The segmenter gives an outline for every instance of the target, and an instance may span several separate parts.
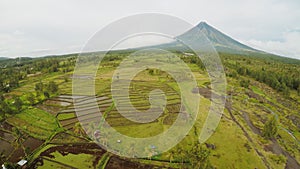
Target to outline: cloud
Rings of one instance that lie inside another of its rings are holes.
[[[0,56],[16,57],[29,55],[30,52],[41,49],[51,49],[61,51],[71,46],[78,45],[84,45],[91,36],[97,31],[106,25],[123,17],[140,13],[151,12],[169,14],[183,19],[195,25],[204,20],[221,31],[236,39],[256,45],[261,49],[265,49],[269,52],[282,54],[286,56],[299,57],[299,49],[295,49],[294,42],[299,42],[286,34],[283,38],[277,36],[289,29],[299,28],[300,8],[299,0],[290,0],[286,1],[272,0],[263,0],[259,1],[247,0],[243,1],[231,0],[224,1],[218,0],[214,1],[194,0],[180,1],[168,0],[160,1],[162,0],[142,1],[138,0],[120,1],[115,0],[107,1],[99,1],[93,0],[88,2],[82,1],[67,0],[63,1],[49,0],[40,1],[32,0],[23,1],[15,0],[0,0],[0,48]],[[35,54],[33,56],[39,56]]]
[[[248,45],[261,50],[271,53],[293,58],[300,59],[300,31],[296,30],[292,31],[290,31],[283,34],[282,39],[283,40],[269,41],[263,41],[252,39],[244,42]]]

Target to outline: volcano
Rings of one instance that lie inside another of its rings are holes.
[[[202,33],[216,50],[219,52],[229,53],[240,54],[245,54],[249,53],[256,52],[262,53],[262,51],[257,50],[241,43],[233,39],[227,35],[218,30],[204,22],[200,22],[198,25],[181,35],[176,38],[180,39],[184,39],[182,40],[187,41],[190,43],[195,44],[193,43],[199,44],[203,43],[201,37],[200,40],[197,36],[197,34]]]
[[[238,54],[246,55],[259,54],[266,54],[268,53],[253,48],[243,44],[234,39],[211,26],[205,22],[200,22],[200,23],[186,32],[176,37],[177,41],[174,41],[169,43],[158,45],[159,49],[160,48],[171,50],[189,50],[186,45],[179,41],[189,42],[187,43],[193,46],[196,45],[207,45],[208,41],[210,43],[209,45],[213,46],[216,50],[216,51],[221,53]]]
[[[172,51],[193,52],[194,48],[200,51],[205,51],[206,50],[211,51],[213,47],[218,53],[229,54],[234,54],[247,56],[251,57],[262,58],[273,60],[281,61],[287,63],[292,63],[290,64],[299,63],[300,65],[300,60],[291,58],[287,59],[285,57],[270,53],[255,49],[244,44],[243,44],[227,35],[218,30],[212,26],[211,26],[205,22],[200,22],[199,24],[182,34],[177,36],[174,41],[157,45],[141,47],[135,49],[153,48],[157,48]],[[190,49],[191,45],[193,49]]]

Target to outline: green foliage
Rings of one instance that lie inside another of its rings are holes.
[[[237,71],[233,69],[234,70],[232,70],[227,74],[229,77],[236,78],[238,77],[238,75]]]
[[[4,165],[7,169],[17,169],[18,168],[17,164],[8,162],[5,162]]]
[[[68,76],[64,76],[64,82],[69,82],[69,80]],[[66,72],[67,72],[67,71],[66,70]]]
[[[14,96],[14,103],[13,104],[16,109],[17,112],[20,112],[22,109],[23,101],[19,98],[21,97]]]
[[[170,159],[170,166],[163,166],[178,168],[181,164],[183,168],[212,168],[210,161],[218,168],[241,168],[248,165],[248,168],[263,168],[263,162],[259,163],[261,159],[254,150],[257,149],[265,155],[260,143],[252,133],[246,127],[245,130],[249,131],[249,135],[253,140],[253,144],[247,143],[246,149],[244,146],[247,139],[239,128],[229,122],[220,121],[225,124],[217,130],[212,139],[215,145],[219,145],[217,149],[209,151],[204,145],[197,143],[191,148],[193,140],[191,133],[187,138],[189,144],[185,144],[180,148],[171,152],[169,158],[165,158],[168,162]],[[255,80],[264,83],[288,96],[290,92],[292,96],[297,91],[300,96],[299,67],[292,65],[294,64],[287,65],[278,61],[275,62],[269,59],[262,59],[247,57],[238,55],[234,56],[226,56],[224,63],[227,76],[232,77],[228,83],[234,87],[240,85],[248,89],[250,80],[256,88],[251,90],[272,101],[273,101],[268,90],[264,90],[265,85],[256,85]],[[75,61],[74,57],[64,56],[60,58],[54,57],[44,58],[32,61],[22,65],[18,69],[14,67],[1,70],[0,78],[1,82],[0,86],[2,93],[10,91],[15,92],[19,92],[23,90],[23,86],[30,86],[30,92],[35,86],[35,91],[40,94],[40,98],[31,93],[26,93],[26,97],[22,97],[23,101],[32,105],[38,100],[51,97],[59,92],[58,84],[68,82],[68,74],[62,74],[72,71]],[[44,112],[37,109],[26,109],[21,113],[11,116],[7,116],[7,121],[11,124],[18,127],[21,132],[40,139],[48,139],[51,134],[63,131],[56,122],[53,116],[47,112]],[[130,54],[130,52],[118,51],[109,54],[113,57],[105,57],[103,61],[103,66],[108,66],[107,73],[113,69],[124,56]],[[117,129],[123,132],[138,136],[142,131],[148,130],[154,125],[150,124],[139,127],[122,125]],[[197,68],[192,70],[193,72],[202,73],[198,68],[205,69],[199,57],[189,56],[180,56],[184,61]],[[270,118],[264,127],[264,137],[269,138],[276,136],[277,131],[276,118],[273,122]],[[12,114],[15,109],[14,104],[9,101],[2,99],[0,103],[0,112],[5,118],[5,113]],[[79,160],[83,156],[62,156],[58,154],[55,158],[60,162],[67,163],[71,165],[84,162]],[[244,108],[239,99],[243,97],[244,90],[237,87],[240,93],[233,96],[233,107],[240,111]],[[271,163],[284,164],[286,160],[283,156],[273,155],[267,161]],[[278,114],[282,120],[280,125],[288,128],[290,124],[295,128],[289,119],[283,119],[284,115]],[[78,135],[82,135],[82,128],[78,122],[73,129],[74,133]],[[73,114],[63,114],[57,116],[58,121],[76,116]],[[264,117],[263,110],[257,107],[256,112],[258,117]],[[151,131],[160,132],[167,126],[151,128]],[[250,119],[257,127],[263,126],[260,120],[254,121]],[[107,157],[101,160],[101,165],[106,163],[109,159],[108,154]],[[148,74],[157,75],[156,69],[151,69]],[[39,74],[43,75],[39,77],[34,75],[27,78],[26,74]],[[288,106],[283,112],[293,113]],[[95,57],[86,57],[85,60],[96,60]],[[156,156],[150,159],[160,159],[165,157]],[[210,84],[204,80],[203,85],[210,86]],[[250,98],[249,102],[253,103],[251,99],[259,103],[255,98]],[[194,135],[197,136],[197,129],[195,126]],[[29,83],[36,84],[33,88]],[[144,131],[144,137],[149,137]],[[295,154],[299,154],[295,147]],[[284,142],[282,146],[290,143]],[[45,165],[45,168],[50,167],[50,165]],[[67,89],[70,86],[62,86]],[[116,123],[122,123],[122,121],[116,121]],[[89,159],[92,157],[85,157],[84,159]],[[154,164],[160,164],[156,160]],[[21,86],[16,91],[17,86]],[[278,104],[275,100],[273,104]],[[86,163],[91,164],[91,160]],[[44,162],[49,164],[49,160]],[[65,142],[66,138],[61,139]],[[60,73],[51,73],[53,72],[62,72]],[[204,108],[201,112],[205,112]],[[230,157],[226,156],[230,153]]]
[[[7,122],[12,125],[19,129],[23,132],[26,133],[31,136],[37,138],[44,140],[46,139],[59,128],[59,127],[54,116],[53,116],[47,112],[44,111],[36,108],[29,108],[17,114],[8,118],[7,117]]]
[[[33,93],[28,93],[27,98],[28,102],[29,100],[30,105],[34,105],[35,101],[35,97]]]
[[[44,88],[44,85],[41,81],[35,84],[35,90],[38,95],[42,93]]]
[[[283,95],[288,97],[290,94],[290,90],[298,90],[300,83],[300,79],[299,72],[300,74],[299,64],[297,65],[295,61],[293,65],[289,62],[287,63],[282,59],[276,61],[271,58],[256,58],[256,56],[248,56],[238,55],[230,54],[232,55],[222,53],[221,55],[223,60],[223,62],[226,68],[226,73],[229,77],[240,78],[234,74],[236,72],[242,76],[247,76],[253,78],[258,81],[264,83],[268,85],[274,89],[283,93]]]
[[[47,86],[47,90],[52,94],[56,93],[57,91],[58,93],[58,86],[54,81],[50,81],[48,85]]]
[[[273,138],[277,135],[278,129],[276,116],[275,115],[271,117],[265,124],[263,130],[263,136],[268,139]]]
[[[270,158],[277,164],[285,164],[287,159],[286,158],[285,156],[281,154],[282,155],[271,155]]]
[[[23,80],[29,79],[29,78],[38,74],[46,74],[54,72],[71,72],[74,68],[76,58],[74,54],[72,55],[66,55],[63,57],[57,56],[38,58],[24,58],[20,61],[16,59],[11,59],[3,61],[0,61],[0,66],[3,66],[0,70],[0,93],[7,93],[18,87],[23,84]],[[41,86],[36,85],[36,91],[42,91]],[[44,92],[40,92],[41,95]]]
[[[50,95],[48,91],[44,91],[44,95],[46,98],[50,98]]]
[[[36,90],[37,95],[43,94],[46,98],[50,98],[50,96],[58,93],[58,85],[53,81],[51,81],[47,84],[45,84],[40,81],[41,82],[36,83],[35,88],[35,92]]]
[[[13,114],[13,111],[6,101],[5,101],[3,97],[0,99],[0,112],[2,119],[5,119],[5,115],[8,114]]]
[[[246,79],[248,80],[244,79],[242,79],[240,82],[240,86],[246,88],[248,88],[250,83],[250,80]]]
[[[206,169],[213,168],[209,160],[210,152],[205,146],[206,145],[202,145],[197,142],[196,142],[193,147],[191,151],[188,156],[190,163],[192,166],[192,168],[202,169]]]
[[[149,69],[149,73],[150,75],[154,75],[154,70],[153,69]]]

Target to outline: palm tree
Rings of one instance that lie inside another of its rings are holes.
[[[22,137],[23,136],[19,129],[15,127],[13,127],[12,132],[15,138],[16,138],[14,143],[15,143],[18,148],[24,140]]]

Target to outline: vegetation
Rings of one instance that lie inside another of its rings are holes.
[[[276,117],[275,115],[271,117],[265,124],[263,130],[263,136],[268,139],[273,138],[277,135],[278,130],[278,126]]]
[[[87,166],[97,168],[113,167],[118,164],[125,164],[142,167],[149,165],[153,167],[174,168],[242,168],[246,166],[250,168],[280,168],[291,167],[300,162],[300,125],[299,107],[300,95],[300,64],[288,59],[220,53],[221,58],[224,65],[228,83],[225,110],[218,127],[206,143],[201,144],[197,141],[210,107],[211,100],[207,93],[201,94],[199,113],[196,123],[186,137],[176,146],[167,152],[162,153],[149,150],[149,158],[143,159],[122,159],[112,154],[107,153],[97,146],[90,145],[92,141],[87,135],[96,132],[98,124],[88,124],[89,120],[98,117],[96,112],[83,116],[88,123],[79,123],[74,108],[72,95],[72,73],[77,57],[73,55],[32,59],[28,58],[18,64],[13,60],[6,61],[7,66],[0,69],[0,86],[1,90],[0,101],[1,124],[12,126],[0,129],[1,144],[8,148],[1,150],[1,163],[8,161],[13,157],[14,151],[7,153],[11,146],[19,147],[32,165],[35,161],[38,168],[57,168],[72,167],[83,168]],[[112,51],[103,60],[98,69],[95,88],[98,105],[106,121],[120,133],[133,137],[147,137],[159,134],[169,129],[178,116],[181,102],[179,88],[173,78],[165,72],[153,68],[149,68],[137,74],[130,85],[130,102],[136,108],[143,111],[150,107],[149,92],[155,89],[160,89],[165,92],[167,100],[167,106],[162,115],[156,120],[147,124],[141,124],[135,123],[123,117],[117,110],[112,99],[110,85],[114,71],[124,58],[136,51],[132,50]],[[200,88],[209,93],[211,87],[209,78],[204,66],[199,58],[192,56],[187,57],[183,53],[172,51],[182,59],[191,69]],[[110,143],[106,140],[111,136],[103,131],[98,140],[106,145],[115,146],[123,143]],[[44,143],[34,148],[27,148],[27,138],[36,138]],[[79,60],[86,63],[94,62],[97,57],[97,53],[91,53]],[[84,97],[79,99],[80,108],[84,109],[89,107],[90,97]],[[130,148],[130,152],[134,155],[134,148]],[[66,147],[73,147],[68,149],[64,149],[59,146]],[[122,79],[118,75],[118,80]]]
[[[205,146],[206,145],[200,145],[199,143],[195,143],[195,144],[192,149],[190,153],[188,153],[192,155],[187,156],[191,164],[192,168],[207,169],[213,168],[209,160],[210,152]]]

